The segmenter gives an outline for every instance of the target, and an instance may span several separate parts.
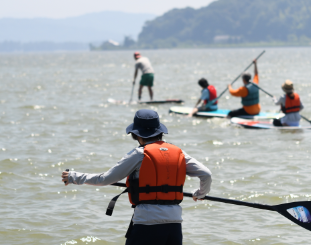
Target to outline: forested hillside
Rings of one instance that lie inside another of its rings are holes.
[[[311,42],[311,0],[218,0],[205,7],[196,10],[192,8],[178,9],[174,9],[151,21],[146,22],[139,36],[139,45],[147,48],[168,47],[174,47],[183,44],[196,44],[200,45],[218,43],[242,43],[273,42]]]

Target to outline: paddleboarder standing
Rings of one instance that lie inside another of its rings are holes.
[[[241,97],[243,107],[239,109],[230,111],[227,117],[229,118],[242,116],[249,115],[256,115],[260,113],[261,108],[259,102],[259,91],[258,87],[257,87],[250,82],[251,80],[251,74],[247,72],[244,72],[242,76],[242,80],[244,84],[245,85],[237,89],[233,89],[230,83],[228,87],[230,94],[236,97]],[[254,67],[254,76],[253,83],[258,84],[259,84],[259,78],[257,65],[257,61],[255,60],[253,61]]]
[[[105,173],[95,174],[81,173],[73,171],[66,171],[62,173],[62,180],[66,185],[71,184],[75,184],[80,185],[85,184],[97,186],[106,186],[117,182],[127,177],[127,190],[129,193],[129,202],[135,206],[135,211],[127,235],[126,245],[164,245],[168,244],[173,245],[182,245],[182,209],[179,204],[183,198],[183,188],[186,176],[197,177],[201,180],[199,188],[193,191],[193,201],[203,198],[210,191],[211,181],[211,171],[201,163],[187,154],[178,147],[167,143],[162,140],[163,135],[168,133],[167,128],[161,123],[157,112],[151,110],[143,109],[136,112],[133,123],[126,128],[126,133],[131,135],[133,139],[138,141],[139,146],[135,148],[124,156],[117,164]],[[111,202],[116,201],[118,195]]]
[[[138,73],[139,68],[140,69],[142,73],[140,84],[138,92],[138,100],[141,100],[142,90],[144,86],[147,86],[148,88],[150,99],[152,102],[153,98],[153,93],[152,89],[154,78],[154,71],[148,58],[146,57],[142,57],[140,53],[135,51],[134,56],[135,61],[136,59],[134,76],[133,83],[134,87],[135,83]]]
[[[199,111],[215,111],[218,109],[217,102],[217,101],[210,105],[209,104],[208,102],[213,100],[217,98],[217,92],[214,86],[213,85],[209,85],[209,83],[205,78],[201,78],[198,82],[199,86],[202,88],[201,95],[200,99],[197,102],[194,109],[193,110],[189,115],[189,117],[191,117],[196,113]]]
[[[293,81],[287,80],[282,84],[282,90],[286,93],[278,99],[274,96],[273,98],[275,105],[280,105],[282,112],[286,115],[280,119],[274,119],[273,123],[275,127],[276,126],[299,126],[299,122],[301,118],[300,114],[299,113],[304,107],[298,94],[294,92],[294,86],[292,82]]]

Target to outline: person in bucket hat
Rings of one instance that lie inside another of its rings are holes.
[[[135,61],[136,59],[135,65],[135,69],[133,83],[134,87],[135,83],[138,73],[139,68],[140,69],[142,73],[140,84],[138,92],[138,99],[141,100],[142,90],[144,86],[147,86],[149,92],[150,100],[153,100],[153,93],[152,88],[154,80],[154,71],[148,58],[146,57],[142,57],[140,53],[135,51],[134,56]]]
[[[280,105],[282,112],[286,115],[280,119],[274,119],[273,123],[275,127],[276,126],[299,126],[299,122],[301,118],[301,117],[299,113],[304,107],[298,94],[294,92],[294,86],[292,82],[293,81],[287,80],[282,84],[282,90],[286,93],[278,99],[275,97],[273,98],[275,105]]]
[[[131,124],[126,128],[126,132],[127,134],[132,133],[132,135],[135,135],[142,138],[142,139],[146,139],[154,137],[164,133],[168,135],[168,131],[166,127],[166,126],[161,123],[160,122],[158,114],[155,111],[151,110],[143,109],[138,111],[137,111],[134,118],[134,122]]]
[[[167,143],[162,139],[164,134],[168,134],[168,130],[164,124],[160,123],[160,119],[157,111],[143,109],[136,112],[133,122],[126,129],[126,133],[131,135],[133,139],[138,141],[139,146],[129,152],[114,166],[106,172],[99,174],[91,174],[72,171],[62,173],[62,180],[66,185],[70,184],[104,186],[117,182],[127,177],[127,184],[128,188],[123,192],[129,192],[129,201],[136,208],[129,228],[126,237],[126,245],[163,245],[167,244],[174,245],[182,245],[182,209],[179,204],[183,198],[182,190],[185,180],[186,174],[192,177],[198,177],[200,180],[199,188],[193,191],[193,200],[196,201],[206,195],[210,190],[212,180],[210,170],[201,163],[176,146]],[[112,201],[116,202],[118,195]]]

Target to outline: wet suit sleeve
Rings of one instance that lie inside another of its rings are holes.
[[[304,106],[301,100],[300,101],[300,111],[304,109]]]
[[[274,99],[275,106],[276,105],[280,105],[285,106],[285,95],[282,96],[281,95],[279,99]]]
[[[84,184],[98,186],[105,186],[119,181],[123,179],[132,173],[136,169],[140,167],[142,161],[144,156],[143,152],[143,148],[136,148],[124,156],[114,167],[110,168],[107,172],[99,174],[95,174],[83,173],[72,171],[69,172],[69,183],[80,185]]]
[[[241,87],[237,89],[234,89],[230,88],[229,91],[231,95],[238,97],[246,97],[248,95],[248,91],[246,87]]]
[[[191,177],[198,177],[200,180],[200,188],[193,191],[193,196],[197,197],[198,198],[202,198],[208,193],[209,193],[212,181],[211,175],[212,175],[211,171],[205,166],[200,162],[190,156],[185,152],[183,151],[186,161],[186,174]]]
[[[204,100],[209,100],[209,91],[206,89],[205,89],[202,91],[201,98],[199,99]]]
[[[253,83],[258,84],[259,84],[259,75],[258,74],[254,76]]]

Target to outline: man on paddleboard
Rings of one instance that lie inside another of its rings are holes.
[[[251,80],[251,74],[247,72],[245,72],[242,76],[242,81],[243,79],[244,86],[241,87],[235,90],[234,90],[230,84],[228,86],[229,91],[231,95],[238,97],[241,97],[243,107],[239,109],[230,111],[227,117],[229,118],[242,116],[249,115],[256,115],[260,113],[261,108],[259,102],[259,91],[258,87],[254,85],[250,82]],[[257,66],[257,61],[255,60],[253,61],[254,67],[254,76],[253,83],[258,84],[259,84],[259,78]]]
[[[217,99],[217,92],[214,86],[213,85],[209,85],[208,81],[204,78],[201,78],[198,82],[199,86],[202,88],[201,95],[200,99],[197,102],[194,109],[193,110],[189,115],[189,117],[193,117],[192,116],[199,111],[215,111],[218,109],[217,102],[217,101],[210,105],[209,106],[208,102],[214,100],[216,97]]]
[[[299,126],[299,122],[301,118],[300,114],[299,113],[304,107],[298,94],[294,92],[294,86],[292,82],[293,81],[287,80],[282,84],[282,90],[286,93],[278,99],[275,97],[273,98],[274,100],[275,105],[280,105],[282,112],[286,115],[280,119],[274,119],[273,123],[275,127],[276,126]]]
[[[150,100],[152,101],[153,99],[153,93],[152,89],[154,78],[154,71],[148,58],[146,57],[142,57],[140,53],[139,52],[135,52],[134,54],[134,58],[136,61],[135,66],[135,70],[133,82],[133,87],[134,85],[138,74],[138,70],[140,69],[142,73],[140,84],[138,92],[138,99],[141,100],[142,90],[143,86],[147,86],[149,91]]]
[[[163,135],[168,133],[167,128],[161,123],[157,112],[151,110],[143,109],[136,112],[133,123],[126,128],[126,133],[131,135],[133,139],[138,141],[139,145],[128,153],[113,167],[105,173],[95,174],[81,173],[73,171],[62,173],[62,180],[66,185],[71,184],[75,184],[80,185],[85,184],[97,186],[106,186],[117,182],[127,177],[126,185],[129,197],[129,202],[136,208],[127,235],[126,245],[182,245],[182,209],[179,204],[183,199],[183,188],[186,176],[197,177],[201,180],[199,188],[193,191],[193,200],[196,201],[206,195],[210,190],[212,180],[210,170],[201,163],[187,154],[175,145],[169,144],[162,140]],[[117,196],[110,202],[107,213],[111,215]]]

